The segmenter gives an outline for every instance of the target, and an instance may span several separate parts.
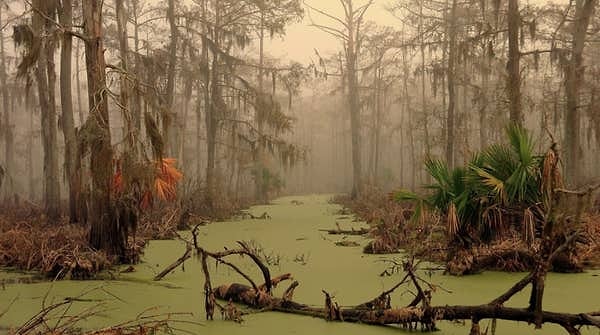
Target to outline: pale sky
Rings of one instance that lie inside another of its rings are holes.
[[[282,38],[277,37],[265,44],[266,51],[272,56],[295,60],[306,65],[310,62],[311,58],[315,58],[314,48],[324,57],[340,51],[342,47],[340,42],[326,33],[314,27],[310,27],[311,21],[309,14],[309,9],[305,7],[305,16],[303,21],[287,27],[287,34]],[[399,26],[400,22],[389,13],[384,7],[391,0],[375,0],[374,4],[371,6],[365,16],[367,20],[375,21],[378,25],[387,26]],[[305,0],[309,5],[338,17],[343,17],[343,9],[340,4],[339,0]],[[316,24],[336,26],[336,23],[324,16],[316,12],[310,11],[310,15]],[[358,7],[366,2],[365,0],[357,0],[355,6]]]
[[[314,49],[318,50],[321,56],[325,57],[342,50],[341,43],[331,36],[324,32],[314,27],[310,27],[311,22],[307,8],[305,6],[305,16],[303,21],[287,27],[287,34],[282,38],[277,37],[273,40],[266,43],[266,50],[271,56],[278,57],[289,60],[296,60],[306,65],[310,62],[311,58],[316,60]],[[396,0],[375,0],[374,4],[371,6],[365,16],[367,21],[373,21],[380,26],[389,26],[399,29],[401,26],[401,22],[390,14],[384,7]],[[304,0],[311,6],[317,8],[338,17],[343,17],[343,9],[340,4],[339,0]],[[570,0],[521,0],[522,5],[531,3],[541,5],[549,3],[566,4]],[[336,23],[329,19],[318,13],[311,11],[312,18],[315,23],[326,25]],[[364,4],[367,0],[355,0],[356,8]],[[287,62],[282,59],[282,63]]]

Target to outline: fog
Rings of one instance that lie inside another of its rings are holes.
[[[133,0],[123,2],[125,25],[117,25],[116,2],[104,2],[102,23],[108,108],[114,162],[129,155],[128,143],[132,130],[145,157],[152,156],[152,145],[143,115],[151,116],[163,138],[163,157],[174,157],[186,180],[177,192],[208,186],[223,196],[251,198],[262,192],[272,195],[350,192],[359,188],[418,189],[432,181],[423,166],[428,157],[445,160],[449,167],[466,166],[474,154],[491,144],[507,142],[504,127],[513,121],[528,129],[539,155],[548,151],[553,138],[560,148],[563,173],[573,185],[583,185],[599,178],[600,115],[596,106],[598,88],[598,13],[593,12],[584,28],[588,33],[579,38],[572,19],[576,11],[565,3],[518,2],[515,50],[511,57],[509,2],[352,1],[266,1],[261,22],[259,5],[251,1],[174,1],[171,13],[168,2]],[[2,11],[2,142],[1,159],[4,176],[1,190],[6,198],[16,197],[44,206],[50,180],[58,178],[62,202],[69,198],[69,178],[76,172],[67,170],[61,91],[61,35],[69,30],[60,23],[61,8],[48,9],[55,19],[45,26],[41,41],[53,35],[54,79],[44,76],[53,88],[54,122],[43,124],[40,102],[36,60],[27,64],[32,48],[27,32],[33,32],[31,2],[7,1]],[[81,128],[90,115],[85,55],[80,4],[74,2],[73,46],[71,52],[71,91],[66,96],[72,103],[76,143],[82,143]],[[77,152],[78,177],[90,182],[90,148]],[[345,12],[351,4],[355,13],[349,22]],[[213,116],[216,131],[210,135],[210,120]],[[43,161],[54,150],[54,163]],[[263,33],[264,53],[260,52],[261,29]],[[52,164],[57,164],[58,172],[49,173]],[[267,180],[257,181],[256,175],[262,173]],[[54,136],[56,142],[44,140],[44,136]],[[507,64],[519,63],[514,71]],[[518,78],[517,94],[512,83]],[[203,44],[218,35],[218,41]],[[119,45],[120,35],[128,42]],[[221,31],[212,28],[222,23]]]
[[[193,334],[324,333],[363,334],[369,326],[375,334],[408,331],[483,334],[482,329],[508,334],[545,326],[544,333],[590,334],[600,327],[598,278],[600,274],[600,21],[599,0],[255,0],[0,0],[0,334]]]

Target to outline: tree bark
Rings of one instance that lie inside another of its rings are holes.
[[[567,103],[566,104],[565,135],[565,148],[566,153],[565,157],[567,182],[575,186],[579,186],[581,179],[582,169],[580,141],[580,120],[579,99],[581,84],[583,81],[585,70],[583,62],[583,55],[588,27],[598,1],[599,0],[578,0],[576,3],[575,19],[573,24],[571,57],[566,70],[564,83]]]
[[[134,56],[135,65],[134,65],[136,74],[134,83],[133,98],[132,111],[134,120],[135,130],[139,133],[141,129],[142,101],[140,83],[139,77],[141,72],[141,66],[140,45],[139,47],[140,39],[139,40],[138,4],[139,0],[131,0],[131,6],[132,10],[134,25],[134,38],[135,58]]]
[[[201,60],[199,70],[201,74],[200,82],[198,83],[197,122],[197,147],[198,151],[196,156],[197,158],[196,165],[197,163],[197,176],[198,180],[201,180],[202,174],[202,166],[200,144],[202,140],[201,123],[202,125],[202,112],[201,105],[203,105],[205,121],[208,113],[210,112],[209,102],[210,100],[210,76],[208,47],[207,42],[208,30],[206,22],[207,18],[207,7],[206,0],[202,0],[201,4],[202,20],[203,21],[202,28],[202,35]]]
[[[76,71],[75,75],[76,81],[77,103],[79,122],[79,126],[83,125],[85,121],[84,110],[82,99],[81,89],[80,66],[80,58],[82,54],[80,50],[81,41],[77,40],[76,47],[76,58],[75,71]]]
[[[129,88],[130,86],[127,77],[129,74],[129,69],[128,54],[129,50],[127,28],[128,15],[125,11],[124,0],[115,0],[115,6],[117,21],[117,28],[119,44],[119,56],[121,60],[121,68],[124,73],[120,75],[120,94],[119,98],[120,108],[122,109],[124,126],[124,136],[132,154],[137,155],[136,144],[137,132],[133,124],[129,108]]]
[[[427,104],[426,99],[426,75],[425,52],[424,30],[423,15],[423,1],[420,1],[419,6],[419,24],[420,48],[420,53],[421,69],[420,73],[421,81],[421,99],[422,111],[424,119],[424,131],[425,153],[426,157],[431,157],[431,142],[429,128],[429,113]],[[430,177],[427,173],[427,181],[429,182]]]
[[[521,98],[520,56],[521,57],[519,46],[519,28],[521,24],[519,9],[519,0],[508,0],[508,7],[507,17],[508,23],[508,40],[509,44],[508,53],[507,71],[508,73],[507,90],[509,98],[510,122],[521,125],[523,121]]]
[[[448,66],[447,73],[448,95],[448,104],[446,124],[446,159],[447,163],[450,168],[454,168],[455,152],[455,108],[456,102],[455,83],[456,61],[457,19],[456,15],[457,7],[457,0],[452,0],[452,4],[450,14],[450,20],[448,30],[449,44],[448,49]]]
[[[220,75],[219,72],[219,54],[216,50],[212,54],[212,67],[208,73],[208,58],[207,50],[204,60],[206,63],[207,79],[210,77],[210,97],[207,101],[207,109],[205,115],[205,119],[207,135],[207,154],[206,177],[206,200],[211,209],[214,204],[216,189],[215,185],[216,148],[218,120],[217,113],[220,113],[221,103],[221,88],[219,82]],[[216,0],[214,4],[215,12],[215,24],[217,27],[220,23],[220,10],[221,6],[220,1]],[[213,30],[212,36],[215,49],[219,50],[220,40],[220,34],[218,30]],[[208,89],[209,82],[206,83]]]
[[[488,60],[485,61],[486,63],[483,68],[483,72],[481,76],[481,88],[479,106],[479,126],[480,148],[482,150],[488,146],[488,134],[487,129],[488,125],[486,124],[487,120],[488,96],[488,90],[490,73],[492,70],[491,62],[488,56]]]
[[[37,200],[36,197],[34,176],[33,157],[33,143],[36,136],[37,131],[34,127],[34,110],[31,108],[33,100],[32,94],[29,89],[25,91],[25,113],[27,113],[29,118],[29,129],[27,141],[26,157],[27,161],[28,191],[30,200],[33,201]]]
[[[14,148],[12,128],[10,118],[11,111],[9,105],[9,100],[11,97],[9,94],[7,79],[8,75],[6,68],[6,58],[3,34],[0,34],[0,81],[2,97],[2,105],[3,115],[1,112],[2,119],[0,122],[0,130],[4,136],[5,145],[4,166],[5,172],[9,177],[14,176],[14,161],[13,154]],[[12,191],[12,183],[10,181],[3,183],[6,191],[5,195],[8,197]],[[0,8],[0,22],[2,22],[2,8]]]
[[[52,16],[52,13],[45,13],[45,6],[42,0],[35,0],[32,5],[41,11],[34,11],[32,22],[34,34],[34,43],[40,46],[40,51],[35,72],[35,75],[38,87],[38,93],[41,115],[41,125],[42,141],[44,153],[43,165],[44,177],[44,200],[46,213],[50,220],[57,220],[60,214],[60,189],[58,169],[57,136],[57,122],[54,93],[54,87],[56,78],[54,66],[54,44],[51,39],[44,39],[41,37],[53,28],[53,23],[48,21],[40,12],[47,16]]]
[[[112,164],[113,156],[111,141],[106,85],[104,50],[102,35],[102,0],[82,0],[84,34],[86,35],[85,47],[88,89],[89,108],[90,108],[89,116],[94,135],[91,145],[91,171],[92,181],[91,204],[91,226],[89,238],[90,244],[94,249],[106,251],[110,255],[120,256],[124,255],[126,239],[113,215],[111,200],[111,182],[113,174]]]
[[[165,110],[163,110],[163,140],[165,144],[165,150],[167,150],[167,155],[174,155],[177,149],[174,145],[176,144],[173,138],[172,127],[174,115],[178,114],[173,111],[174,106],[175,94],[176,66],[177,56],[178,32],[175,17],[175,0],[168,0],[167,18],[169,23],[170,33],[169,60],[167,75],[166,100]]]
[[[256,147],[255,168],[255,184],[256,200],[262,203],[267,203],[267,186],[263,177],[265,168],[266,170],[265,164],[264,151],[260,142],[260,140]],[[264,10],[261,4],[260,7],[260,17],[259,40],[259,58],[258,79],[258,83],[260,99],[265,99],[266,95],[264,91],[264,35],[265,31]],[[264,132],[264,120],[262,120],[257,116],[257,126],[260,137]],[[262,112],[257,110],[257,114]]]
[[[62,37],[61,52],[60,87],[60,91],[62,114],[62,127],[65,145],[64,163],[65,167],[65,174],[68,181],[69,199],[69,218],[70,222],[78,222],[78,217],[79,177],[78,179],[79,171],[75,170],[77,157],[77,142],[75,132],[72,97],[72,82],[71,78],[72,72],[72,37],[69,32],[64,32]],[[71,0],[62,0],[62,6],[60,14],[60,24],[68,30],[72,28],[72,4]]]
[[[358,53],[360,49],[358,45],[356,39],[358,35],[352,0],[346,1],[348,9],[347,11],[346,24],[348,31],[348,36],[346,51],[346,67],[348,90],[348,105],[350,116],[352,150],[353,180],[353,184],[351,196],[355,200],[362,192],[362,171],[361,148],[361,143],[360,107],[360,101],[359,97],[357,72],[356,67]]]

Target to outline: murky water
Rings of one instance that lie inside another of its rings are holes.
[[[154,282],[150,279],[184,252],[184,244],[177,241],[152,241],[146,250],[144,263],[137,265],[134,273],[115,274],[116,279],[111,281],[65,281],[53,283],[9,284],[0,287],[0,314],[14,298],[15,302],[0,320],[0,330],[23,323],[40,310],[45,296],[46,305],[68,297],[75,297],[92,289],[68,313],[73,314],[95,306],[101,311],[80,324],[84,328],[99,328],[134,319],[143,311],[151,314],[189,312],[192,316],[172,316],[178,319],[196,322],[175,324],[178,328],[199,334],[231,335],[242,334],[397,334],[405,331],[392,327],[378,327],[330,322],[314,318],[269,312],[247,315],[241,324],[218,320],[210,322],[204,320],[203,295],[202,291],[203,277],[197,260],[191,259],[186,262],[184,271],[180,267],[160,282]],[[328,204],[329,195],[281,198],[271,205],[253,207],[252,212],[258,215],[266,211],[272,218],[268,220],[251,220],[217,223],[201,228],[201,244],[211,250],[220,250],[225,246],[232,248],[238,240],[254,240],[270,258],[273,275],[290,272],[301,285],[296,289],[294,299],[300,302],[321,306],[324,301],[322,288],[334,294],[340,305],[354,305],[367,301],[400,279],[400,275],[385,278],[378,275],[388,266],[381,260],[393,258],[361,254],[362,247],[339,247],[333,243],[344,238],[319,232],[319,228],[333,228],[337,220],[343,228],[360,225],[335,215],[338,206]],[[568,312],[600,310],[600,271],[590,271],[582,274],[550,274],[547,281],[545,309]],[[453,293],[436,292],[432,304],[483,304],[503,292],[524,275],[487,272],[483,274],[459,278],[433,273],[430,279]],[[549,326],[537,331],[523,323],[499,322],[496,334],[565,334],[561,328]],[[213,285],[235,282],[245,283],[242,277],[222,266],[212,270]],[[468,334],[470,326],[444,322],[438,325],[442,330],[439,334]],[[392,305],[401,306],[411,301],[410,293],[399,291],[393,295]],[[528,298],[526,293],[515,296],[508,306],[523,306]],[[252,273],[258,282],[261,278],[251,264],[242,260],[243,269]],[[0,272],[0,282],[22,276],[14,273]],[[348,237],[364,245],[367,241],[360,237]],[[288,284],[284,282],[276,291],[280,295]],[[600,334],[598,330],[583,330],[588,334]],[[291,204],[291,200],[300,200],[302,205]],[[481,327],[489,325],[486,320]]]

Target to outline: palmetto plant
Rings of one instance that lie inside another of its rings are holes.
[[[416,202],[415,217],[421,217],[421,212],[427,208],[436,210],[447,216],[448,233],[450,240],[457,240],[467,244],[477,241],[488,242],[511,226],[520,226],[526,238],[531,239],[535,229],[536,215],[542,200],[541,184],[544,157],[534,154],[533,140],[526,130],[519,126],[511,125],[506,128],[508,144],[495,144],[474,155],[466,166],[449,169],[446,163],[440,160],[429,158],[425,163],[426,169],[435,182],[425,188],[429,190],[425,196],[402,190],[396,194],[396,199],[403,201],[410,200]]]

